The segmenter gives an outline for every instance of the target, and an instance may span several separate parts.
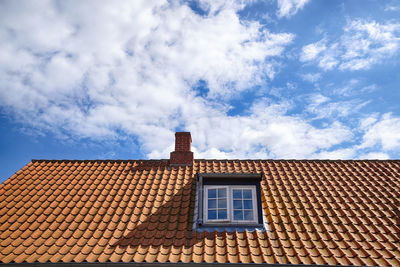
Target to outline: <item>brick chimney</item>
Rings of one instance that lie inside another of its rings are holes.
[[[171,152],[170,155],[170,164],[175,165],[185,165],[192,164],[194,156],[193,157],[193,152],[191,152],[191,136],[190,132],[176,132],[175,135],[175,151]]]

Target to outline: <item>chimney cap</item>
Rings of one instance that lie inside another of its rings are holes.
[[[175,137],[180,136],[189,136],[190,138],[190,142],[191,140],[191,133],[189,132],[175,132]]]
[[[191,135],[191,133],[189,132],[185,132],[181,131],[183,132],[175,132],[175,135]]]

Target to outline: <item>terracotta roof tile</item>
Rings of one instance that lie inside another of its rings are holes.
[[[168,160],[126,161],[56,161],[37,160],[30,163],[0,185],[0,261],[5,263],[12,262],[156,262],[260,263],[340,265],[361,265],[400,266],[400,200],[400,161],[242,160],[195,160],[192,166],[170,167]],[[196,173],[262,173],[262,203],[269,230],[261,232],[192,232],[195,186]]]

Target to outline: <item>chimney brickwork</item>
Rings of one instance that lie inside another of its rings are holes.
[[[190,132],[176,132],[175,135],[175,151],[171,152],[170,157],[170,164],[177,165],[185,165],[192,164],[193,160],[194,156],[192,151],[191,153],[191,136]]]

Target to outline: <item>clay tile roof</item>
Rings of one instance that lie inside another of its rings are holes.
[[[350,161],[301,160],[195,160],[192,166],[170,166],[168,160],[85,161],[51,160],[34,160],[0,185],[0,263],[66,262],[99,262],[242,263],[395,266],[400,266],[400,160],[385,161],[370,160]],[[268,227],[267,231],[199,232],[192,230],[195,202],[195,178],[198,173],[261,173],[262,208]]]

